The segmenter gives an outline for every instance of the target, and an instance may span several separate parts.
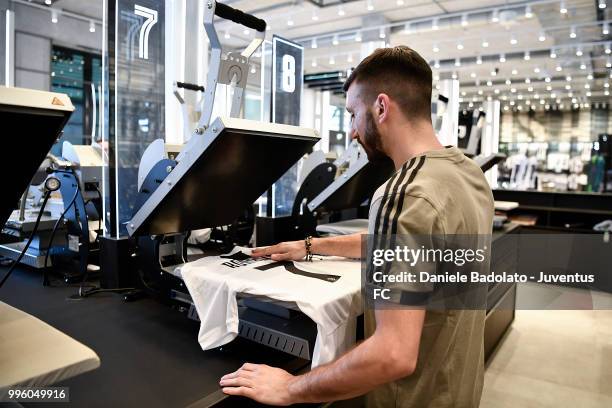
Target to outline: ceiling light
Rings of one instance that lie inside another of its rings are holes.
[[[608,59],[606,62],[606,67],[608,68],[612,68],[612,61]]]
[[[338,35],[336,33],[332,38],[332,45],[337,46],[339,43]]]
[[[491,76],[495,76],[497,75],[497,71],[495,70],[493,70],[490,72]]]
[[[338,11],[338,16],[344,16],[346,14],[342,6],[339,6]]]
[[[314,58],[311,64],[312,67],[317,67],[317,60],[315,59]]]
[[[318,21],[319,19],[318,15],[317,15],[316,11],[313,11],[312,16],[312,20],[314,21]]]
[[[609,33],[609,24],[610,23],[606,22],[602,25],[602,35],[608,35]]]
[[[439,47],[438,47],[437,43],[434,43],[433,48],[433,52],[436,53],[440,51]]]
[[[329,60],[329,64],[331,65],[335,65],[335,58],[332,56],[330,56]]]
[[[495,94],[499,94],[500,92],[500,90],[499,89],[495,89],[494,92]]]
[[[543,31],[540,31],[538,39],[541,43],[542,42],[546,40],[546,38],[545,31],[541,30]]]
[[[557,54],[555,50],[553,49],[551,49],[550,54],[550,58],[554,59],[557,58]]]
[[[566,76],[566,81],[570,82],[571,80],[572,82],[572,77],[569,75]]]
[[[571,90],[571,85],[567,84],[566,86],[565,84],[565,89],[567,90]]]
[[[550,77],[546,77],[545,80],[546,83],[550,83],[551,82],[551,78]]]
[[[410,34],[411,32],[411,25],[410,23],[406,23],[404,26],[404,30],[403,28],[404,34]]]
[[[575,26],[572,26],[570,30],[569,37],[573,39],[577,37],[576,29]]]
[[[294,24],[294,22],[291,17],[290,17],[287,22],[288,27],[289,26],[293,26]]]
[[[593,80],[593,76],[594,75],[590,74],[587,76],[587,80]]]
[[[495,23],[499,22],[499,11],[500,10],[497,9],[493,10],[491,20],[494,24]]]
[[[59,11],[55,9],[51,9],[51,20],[53,24],[58,23]]]
[[[94,33],[96,31],[95,22],[92,20],[90,20],[89,25],[89,32]]]
[[[561,14],[567,14],[568,11],[565,4],[565,1],[561,1],[559,10]]]
[[[489,42],[485,39],[483,39],[482,44],[481,44],[483,48],[487,48],[489,46]]]
[[[511,85],[511,80],[510,79],[506,79],[505,84],[507,85]]]
[[[432,21],[432,30],[437,30],[439,29],[438,18],[434,18]]]
[[[481,56],[477,56],[476,60],[476,64],[479,65],[483,64],[482,63],[482,59]]]
[[[540,73],[540,69],[539,67],[535,67],[534,69],[534,73]]]
[[[531,86],[527,88],[528,92],[533,92],[533,86],[532,88]]]
[[[483,95],[483,91],[482,90],[478,90],[477,94],[478,92],[478,95]]]
[[[528,61],[529,59],[530,61],[530,53],[529,51],[525,51],[524,56],[524,60]]]
[[[526,84],[530,84],[531,82],[530,78],[526,77],[528,78],[525,78],[525,82]]]
[[[531,18],[533,17],[533,13],[530,5],[528,3],[525,8],[525,17],[527,18]]]
[[[590,85],[588,83],[584,85],[585,90],[586,89],[590,89]]]
[[[517,69],[512,69],[511,73],[513,74],[511,75],[517,75],[518,73]]]
[[[605,52],[606,54],[610,54],[612,52],[612,48],[610,43],[607,43],[605,47]]]
[[[600,9],[605,9],[606,7],[606,0],[599,0],[598,3],[599,10]]]
[[[454,65],[457,67],[461,66],[461,63],[459,58],[456,58],[455,61]]]
[[[465,27],[468,26],[468,18],[467,14],[463,14],[461,18],[461,26]]]
[[[246,27],[243,31],[243,34],[246,36],[248,36],[250,33],[249,29],[247,28]]]
[[[492,86],[492,81],[491,80],[487,80],[487,86],[490,86],[488,87]]]
[[[463,50],[464,48],[463,44],[460,42],[458,42],[456,47],[457,47],[458,50]]]
[[[317,49],[318,47],[318,46],[316,38],[313,38],[311,41],[311,48],[313,49]]]
[[[559,65],[557,65],[555,69],[557,72],[561,72],[562,71],[562,67]]]
[[[581,56],[583,55],[583,52],[581,48],[579,46],[576,51],[576,56],[580,57]]]
[[[224,36],[225,39],[229,39],[231,38],[230,34],[228,30],[226,30]]]
[[[253,74],[257,73],[256,72],[256,68],[255,65],[252,65],[251,68],[250,72]]]
[[[453,78],[451,79],[457,79],[458,77],[457,73],[455,72],[453,72],[451,77]]]
[[[357,42],[361,42],[362,40],[361,32],[359,31],[358,30],[355,34],[355,41]]]
[[[586,96],[589,97],[593,94],[589,91],[587,93],[586,91]]]
[[[519,44],[518,43],[518,42],[517,38],[513,35],[512,35],[510,40],[510,44],[513,45]]]
[[[475,72],[471,72],[470,77],[472,78],[476,78],[476,73]]]
[[[379,37],[380,39],[384,39],[386,36],[386,35],[384,27],[381,27],[379,30]]]
[[[397,0],[396,3],[398,6],[403,6],[404,4],[404,0]]]
[[[609,88],[610,86],[611,85],[607,82],[605,83],[604,84],[604,88]]]
[[[547,87],[546,85],[546,90],[549,91],[553,90],[552,89],[552,86],[548,85]]]
[[[505,54],[501,53],[503,54],[500,54],[499,58],[499,62],[506,62]]]
[[[43,2],[47,5],[51,5],[52,4],[52,0],[46,0]]]
[[[374,6],[372,0],[368,0],[367,3],[367,9],[368,11],[372,11],[374,10]]]
[[[436,68],[436,69],[440,68],[440,65],[439,60],[435,60],[434,64],[434,68]]]
[[[348,55],[347,60],[348,63],[352,63],[353,61],[353,57],[352,53]]]
[[[512,88],[510,89],[511,93],[516,93],[516,88]]]
[[[581,63],[580,68],[581,70],[585,70],[586,69],[586,65],[583,61],[583,63]]]

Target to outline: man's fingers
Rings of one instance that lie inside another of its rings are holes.
[[[241,368],[243,370],[250,371],[254,371],[258,368],[259,364],[248,363],[244,363]]]
[[[243,386],[239,387],[226,387],[222,388],[223,393],[228,394],[226,395],[242,396],[253,399],[255,394],[253,390],[253,389],[246,387]]]
[[[259,257],[269,255],[270,250],[274,247],[260,247],[258,248],[253,248],[251,255],[253,257]]]
[[[222,380],[220,382],[220,386],[225,387],[252,387],[252,383],[249,379],[242,377],[235,377],[237,378],[233,378]]]
[[[288,253],[282,253],[278,254],[273,254],[271,255],[271,259],[275,261],[282,261],[291,260],[292,258],[290,254]]]

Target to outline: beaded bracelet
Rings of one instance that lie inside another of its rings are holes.
[[[306,261],[312,262],[312,259],[313,255],[311,250],[312,242],[312,236],[307,236],[305,239],[306,259]]]

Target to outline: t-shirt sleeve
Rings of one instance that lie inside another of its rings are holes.
[[[438,211],[426,197],[407,194],[402,198],[396,199],[394,209],[389,212],[389,216],[381,220],[381,226],[378,230],[379,234],[371,234],[371,247],[379,253],[393,251],[394,257],[376,257],[376,251],[372,255],[370,268],[374,271],[369,282],[375,288],[388,289],[385,293],[387,303],[400,305],[415,306],[426,304],[434,288],[432,283],[420,281],[421,271],[432,275],[436,272],[437,264],[424,259],[425,251],[435,249],[437,241],[436,237],[444,233],[443,222]],[[386,229],[382,226],[387,222]],[[411,275],[413,280],[408,280]]]

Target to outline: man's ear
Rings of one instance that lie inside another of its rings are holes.
[[[377,96],[375,103],[375,107],[374,108],[377,115],[379,124],[383,122],[388,119],[390,106],[390,100],[387,94],[382,93]]]

